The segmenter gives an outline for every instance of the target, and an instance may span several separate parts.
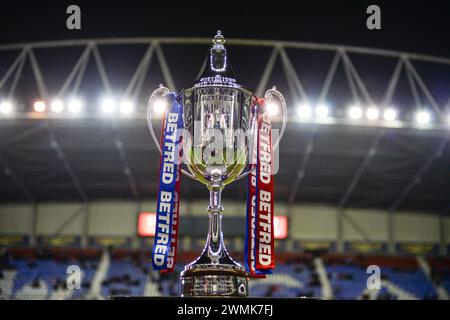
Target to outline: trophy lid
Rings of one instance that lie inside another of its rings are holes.
[[[218,30],[217,33],[212,41],[213,43],[199,76],[196,81],[196,85],[216,85],[218,84],[238,86],[236,83],[236,78],[234,73],[229,63],[229,60],[227,54],[227,50],[224,45],[226,41],[222,34],[220,30]]]

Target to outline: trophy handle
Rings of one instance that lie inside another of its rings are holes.
[[[279,136],[275,143],[273,145],[273,150],[277,150],[275,149],[278,148],[279,143],[285,132],[287,120],[287,108],[285,100],[283,95],[277,90],[275,86],[274,85],[271,89],[267,90],[264,96],[266,103],[271,103],[274,99],[274,97],[278,100],[283,112],[282,117],[282,125]],[[253,168],[253,169],[245,172],[239,175],[236,179],[237,180],[241,179],[241,178],[245,177],[254,171],[257,168]]]
[[[159,88],[155,90],[154,90],[149,99],[147,109],[147,122],[150,133],[153,140],[158,149],[160,154],[162,154],[162,149],[159,142],[154,130],[152,122],[153,117],[152,116],[153,109],[152,107],[156,99],[164,99],[165,96],[170,93],[169,89],[160,84]],[[181,172],[185,175],[195,180],[196,180],[195,176],[192,174],[181,168]]]
[[[283,95],[277,90],[275,86],[274,85],[271,89],[267,90],[264,96],[266,103],[270,103],[275,99],[277,99],[281,108],[283,113],[282,116],[282,124],[279,137],[273,145],[273,151],[277,149],[280,142],[285,132],[287,120],[287,108],[285,100]]]

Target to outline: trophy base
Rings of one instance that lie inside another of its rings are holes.
[[[190,297],[194,296],[203,297],[248,297],[248,283],[249,275],[241,266],[227,265],[219,265],[195,265],[186,269],[181,273],[182,287],[182,297]]]

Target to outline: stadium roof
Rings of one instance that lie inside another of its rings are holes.
[[[259,94],[274,83],[286,95],[289,111],[289,123],[280,147],[280,169],[276,179],[276,201],[288,203],[318,203],[346,207],[364,207],[388,210],[421,210],[441,213],[450,211],[450,148],[448,144],[450,129],[446,117],[448,112],[450,59],[374,49],[305,43],[230,39],[227,43],[236,54],[233,64],[240,79]],[[0,115],[0,164],[2,171],[0,187],[0,201],[6,203],[58,201],[84,201],[104,199],[148,199],[156,197],[159,156],[149,134],[145,116],[145,104],[151,91],[162,81],[172,88],[186,86],[193,81],[208,48],[209,39],[111,39],[0,46],[1,74],[0,99],[10,98],[16,108],[13,113]],[[133,97],[137,104],[136,113],[126,116],[115,114],[106,117],[98,112],[98,97],[105,94],[116,96],[119,91]],[[41,99],[49,105],[54,97],[65,97],[82,96],[86,113],[76,116],[67,113],[33,112],[33,99]],[[374,122],[362,115],[360,119],[349,118],[347,113],[349,104],[357,106],[363,114],[368,108],[377,107],[380,113],[394,104],[399,118],[392,121],[379,119]],[[297,109],[298,104],[306,104],[313,109],[318,105],[328,104],[330,115],[325,118],[300,118]],[[208,192],[204,186],[185,178],[182,184],[183,196],[190,199],[205,198]],[[246,194],[245,181],[240,181],[227,186],[223,198],[244,200]],[[430,123],[415,123],[417,109],[428,112]],[[185,64],[178,58],[180,45],[187,60],[193,57],[193,64]],[[256,62],[250,66],[246,63],[250,55]]]

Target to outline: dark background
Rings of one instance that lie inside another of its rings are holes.
[[[369,1],[351,0],[329,1],[318,0],[304,1],[274,1],[268,2],[224,1],[145,1],[131,0],[107,1],[103,0],[79,1],[19,1],[0,1],[0,43],[27,42],[33,41],[107,37],[155,36],[210,37],[220,28],[227,38],[246,38],[292,40],[374,47],[431,54],[442,56],[450,56],[450,1],[406,1],[402,0],[388,1]],[[71,4],[80,5],[82,12],[82,31],[70,31],[66,29],[66,7]],[[366,29],[366,9],[371,3],[381,6],[382,29],[373,31]]]

